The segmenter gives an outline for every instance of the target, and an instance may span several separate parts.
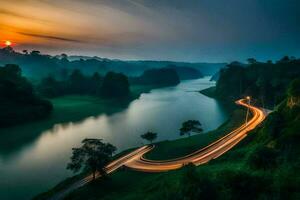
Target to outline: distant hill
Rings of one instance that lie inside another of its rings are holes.
[[[87,75],[92,75],[95,71],[103,74],[109,71],[121,72],[129,76],[140,76],[145,70],[166,67],[172,65],[180,68],[181,74],[184,73],[182,67],[187,67],[195,69],[202,73],[204,75],[214,75],[220,68],[224,67],[227,63],[193,63],[183,62],[161,61],[127,61],[103,58],[95,56],[94,57],[84,56],[68,56],[64,54],[53,56],[42,54],[38,51],[23,51],[22,53],[14,51],[11,47],[0,49],[0,65],[11,64],[16,64],[22,67],[23,74],[28,77],[35,79],[39,79],[50,74],[55,76],[58,78],[64,74],[66,70],[70,70],[79,69]],[[186,74],[181,76],[187,76]]]
[[[176,85],[180,83],[180,79],[175,69],[169,68],[161,68],[159,69],[151,69],[147,70],[140,76],[135,78],[131,78],[130,81],[132,84],[147,85],[152,85],[167,86],[171,86]]]
[[[190,67],[186,67],[171,65],[167,66],[166,68],[174,69],[177,73],[180,79],[180,80],[184,80],[193,79],[202,78],[203,76],[203,74],[198,70],[194,68]]]

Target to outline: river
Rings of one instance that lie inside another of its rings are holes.
[[[158,133],[158,137],[157,141],[176,139],[180,137],[178,129],[180,128],[182,122],[189,119],[198,119],[202,124],[205,132],[216,128],[228,118],[228,114],[224,108],[215,100],[202,95],[198,91],[212,86],[215,84],[209,81],[209,76],[202,79],[183,81],[178,86],[156,89],[152,90],[150,93],[142,94],[139,99],[132,101],[128,107],[122,111],[111,115],[102,114],[97,117],[89,117],[78,123],[57,124],[51,130],[45,130],[29,145],[19,150],[12,156],[5,156],[0,151],[0,199],[6,200],[23,199],[28,199],[41,192],[46,191],[65,178],[73,174],[65,169],[65,168],[71,154],[71,148],[79,146],[81,141],[85,138],[102,138],[105,142],[109,142],[117,146],[119,151],[136,146],[142,145],[143,142],[139,136],[147,131],[153,131]]]

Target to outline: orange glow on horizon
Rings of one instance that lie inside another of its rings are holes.
[[[7,46],[11,46],[12,45],[11,41],[7,40],[6,42],[5,40],[5,45]]]

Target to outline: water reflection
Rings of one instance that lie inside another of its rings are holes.
[[[84,138],[101,138],[113,144],[118,147],[119,151],[131,147],[138,146],[143,142],[140,138],[141,134],[147,131],[151,131],[158,132],[158,140],[171,140],[179,137],[178,129],[180,128],[182,122],[189,119],[198,119],[203,125],[205,131],[212,130],[226,120],[227,114],[218,103],[219,102],[195,92],[213,85],[208,78],[190,81],[186,81],[175,87],[172,87],[154,90],[150,93],[141,95],[140,98],[132,102],[126,110],[109,116],[104,114],[97,117],[90,117],[79,123],[71,123],[55,126],[50,130],[45,130],[37,140],[33,144],[19,152],[11,158],[0,160],[0,199],[17,199],[26,197],[30,198],[33,195],[47,189],[71,173],[64,169],[71,153],[71,148],[79,145]],[[14,189],[13,193],[8,191]]]

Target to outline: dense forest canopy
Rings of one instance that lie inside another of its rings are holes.
[[[0,127],[5,127],[24,122],[43,118],[49,115],[52,109],[52,104],[48,101],[42,99],[36,95],[32,85],[26,78],[22,76],[21,70],[19,66],[10,64],[0,68],[0,123]]]
[[[72,94],[83,95],[89,95],[102,97],[115,98],[122,98],[127,97],[130,93],[128,78],[124,74],[112,72],[109,72],[103,77],[97,72],[90,76],[83,74],[80,70],[76,69],[69,74],[67,74],[65,80],[59,80],[54,77],[50,75],[45,78],[43,78],[37,88],[41,95],[51,98],[66,95]]]
[[[287,89],[291,81],[295,79],[300,77],[300,59],[285,56],[280,60],[274,63],[270,61],[266,62],[258,62],[254,59],[249,59],[249,64],[245,65],[237,62],[234,62],[228,65],[223,69],[221,69],[220,74],[216,87],[216,95],[220,98],[233,100],[244,96],[249,95],[255,98],[261,105],[265,105],[271,107],[279,103],[286,97],[287,93]]]
[[[177,66],[173,65],[168,65],[166,68],[174,69],[177,73],[180,79],[180,80],[184,80],[193,79],[203,78],[203,74],[198,70],[194,68],[190,67]]]

